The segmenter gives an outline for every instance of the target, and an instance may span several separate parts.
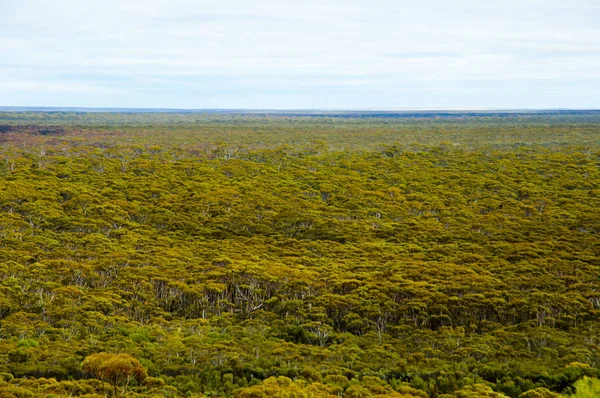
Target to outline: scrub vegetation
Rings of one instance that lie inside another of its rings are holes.
[[[600,396],[600,114],[595,112],[534,114],[365,114],[119,113],[0,112],[0,398],[49,397],[404,397],[439,398]]]

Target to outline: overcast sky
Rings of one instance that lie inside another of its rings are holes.
[[[0,0],[0,106],[166,107],[171,108],[336,108],[600,108],[600,0],[393,0],[238,0]]]

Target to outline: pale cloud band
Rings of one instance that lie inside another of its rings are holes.
[[[0,2],[0,105],[92,106],[202,108],[339,108],[447,107],[462,108],[600,108],[600,3],[596,1],[506,0],[501,2],[424,0],[420,1],[308,0],[297,2],[263,0],[255,1],[161,1],[153,0],[53,1],[7,0]]]

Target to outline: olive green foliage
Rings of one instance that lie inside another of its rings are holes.
[[[373,119],[319,116],[79,114],[61,113],[0,113],[0,397],[76,396],[245,397],[513,397],[594,396],[600,373],[600,115],[572,115]]]
[[[115,397],[124,395],[131,381],[134,380],[139,383],[145,380],[147,376],[146,370],[139,361],[128,354],[95,353],[85,358],[82,365],[82,369],[103,381],[110,383],[113,387]],[[120,385],[122,388],[120,395],[117,390]]]
[[[520,398],[559,398],[564,396],[562,395],[551,391],[546,388],[540,387],[533,389],[526,392],[520,395]]]

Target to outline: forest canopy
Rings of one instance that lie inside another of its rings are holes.
[[[345,115],[148,114],[0,112],[0,397],[76,396],[257,397],[521,397],[596,396],[600,374],[600,114],[451,115],[406,117]]]

